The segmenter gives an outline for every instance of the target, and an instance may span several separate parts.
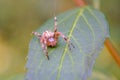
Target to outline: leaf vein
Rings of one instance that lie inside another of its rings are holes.
[[[94,17],[98,23],[100,25],[102,25],[100,26],[103,32],[102,31],[103,36],[105,32],[103,27],[102,26],[103,26],[99,19],[97,17],[94,13],[94,11],[93,13],[89,7],[87,7],[87,9],[90,13],[90,14],[94,16]]]
[[[92,40],[93,48],[92,46],[93,49],[91,53],[93,53],[93,52],[95,49],[95,35],[94,31],[92,27],[85,16],[84,17],[84,13],[82,16],[84,20],[88,26],[88,27],[91,31],[93,36],[93,42]]]
[[[80,54],[81,53],[83,52],[81,47],[79,46],[81,44],[76,40],[74,36],[72,36],[72,38],[80,50]],[[79,43],[79,45],[78,44]]]
[[[66,44],[63,54],[61,58],[60,63],[58,70],[57,79],[58,80],[60,79],[60,73],[62,68],[62,64],[64,60],[64,58],[66,54],[68,46],[68,44]],[[74,22],[70,32],[68,36],[69,40],[70,38],[71,37],[75,27],[77,23],[79,18],[82,14],[84,10],[84,8],[82,8],[79,12]]]

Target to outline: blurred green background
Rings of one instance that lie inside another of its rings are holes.
[[[29,42],[31,38],[31,32],[37,29],[41,25],[48,19],[54,16],[54,13],[56,13],[56,15],[65,11],[73,8],[76,7],[75,2],[74,4],[73,0],[56,0],[56,7],[55,4],[55,0],[0,0],[0,80],[10,80],[9,78],[12,76],[19,74],[20,74],[20,76],[25,72],[25,68],[24,68],[26,61],[25,59],[28,53],[28,50]],[[93,80],[120,80],[120,68],[116,63],[112,57],[109,53],[105,47],[98,58],[97,58],[92,75],[89,79]],[[120,9],[119,11],[120,5],[120,0],[100,0],[100,7],[101,11],[105,14],[110,26],[110,33],[111,37],[110,37],[115,47],[118,51],[120,54]],[[93,0],[85,0],[88,4],[92,5]]]

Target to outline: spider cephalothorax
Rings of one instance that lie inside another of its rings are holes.
[[[54,31],[53,32],[51,31],[47,31],[43,32],[43,34],[42,35],[37,32],[32,32],[32,34],[33,34],[38,37],[38,38],[42,45],[42,48],[48,60],[49,60],[49,58],[47,48],[49,46],[53,47],[56,46],[56,45],[58,41],[58,37],[61,36],[67,43],[69,47],[70,50],[70,44],[74,47],[72,43],[70,43],[69,39],[62,34],[62,33],[57,31],[57,19],[58,18],[54,17]]]

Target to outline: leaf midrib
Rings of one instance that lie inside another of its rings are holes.
[[[58,68],[57,80],[61,79],[60,78],[60,74],[62,67],[63,62],[67,51],[68,50],[67,47],[68,49],[68,44],[66,44],[63,54],[61,58],[59,67]],[[72,34],[75,28],[80,16],[81,16],[84,10],[84,8],[82,8],[79,12],[75,20],[71,29],[70,30],[72,31],[70,31],[68,36],[69,40],[72,36]]]

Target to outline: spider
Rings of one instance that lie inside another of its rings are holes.
[[[56,45],[58,41],[59,36],[60,36],[65,40],[68,45],[69,49],[71,50],[70,46],[71,44],[74,49],[74,46],[66,36],[62,34],[62,32],[57,31],[57,17],[54,17],[54,31],[53,32],[51,31],[45,30],[47,31],[43,32],[42,36],[40,33],[36,32],[32,32],[32,34],[36,36],[39,40],[42,46],[42,48],[48,60],[49,60],[48,52],[47,47],[50,47],[48,46],[52,47],[56,46]]]

